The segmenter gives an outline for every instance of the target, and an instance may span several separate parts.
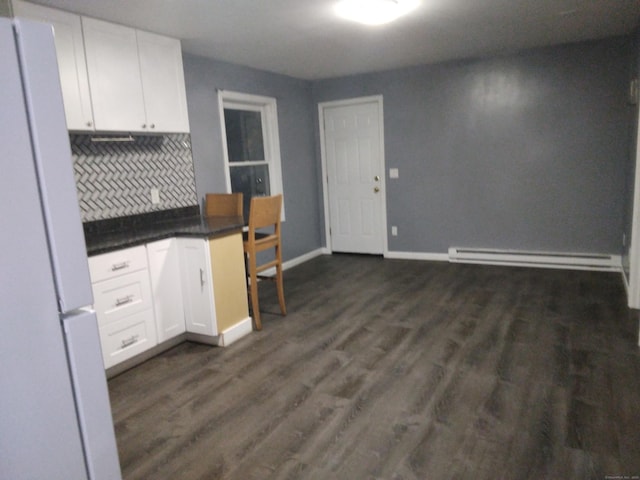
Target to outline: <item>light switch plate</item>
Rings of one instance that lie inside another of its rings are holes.
[[[389,171],[389,177],[392,178],[399,178],[399,173],[398,168],[390,168]]]

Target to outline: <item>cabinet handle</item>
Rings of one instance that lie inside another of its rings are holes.
[[[118,264],[113,264],[111,268],[112,271],[116,271],[124,269],[129,267],[129,261],[125,261]]]
[[[86,124],[87,127],[91,127],[92,126],[92,122],[91,121],[87,121]]]
[[[147,128],[147,125],[146,124],[142,124],[142,128],[145,129]]]
[[[134,335],[127,339],[123,339],[121,343],[121,348],[123,349],[137,342],[138,340],[139,335]]]
[[[200,269],[200,278],[201,288],[203,288],[205,284],[204,273],[203,269]]]
[[[115,306],[118,307],[132,302],[133,300],[133,295],[129,295],[127,296],[122,298],[116,299]]]
[[[155,124],[151,124],[150,127],[152,129],[156,128],[155,127]]]

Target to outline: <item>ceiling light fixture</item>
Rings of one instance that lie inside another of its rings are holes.
[[[335,6],[335,11],[338,16],[349,20],[368,25],[381,25],[391,22],[415,9],[420,4],[420,0],[341,0]]]

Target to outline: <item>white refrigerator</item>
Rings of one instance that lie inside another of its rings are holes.
[[[84,240],[73,173],[68,133],[66,129],[52,30],[47,25],[16,19],[0,18],[0,366],[0,480],[39,479],[48,480],[121,479],[121,475],[95,313],[90,308],[93,302]]]

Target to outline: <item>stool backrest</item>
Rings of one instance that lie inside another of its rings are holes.
[[[280,220],[282,204],[282,194],[268,197],[252,197],[251,202],[249,220],[249,233],[250,237],[255,230],[271,226],[275,228],[274,234],[280,235]]]
[[[243,216],[243,193],[212,193],[210,194],[206,194],[205,207],[206,216]]]

